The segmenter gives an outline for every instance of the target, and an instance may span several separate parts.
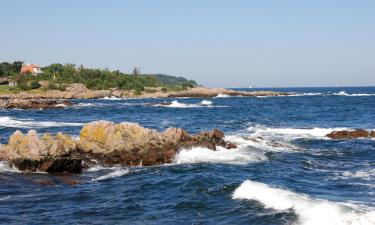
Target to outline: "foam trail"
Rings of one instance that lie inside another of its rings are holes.
[[[122,176],[130,173],[130,170],[126,168],[127,169],[119,169],[102,176],[95,178],[92,179],[92,181],[98,181],[105,180],[113,178],[120,177]]]
[[[375,224],[375,211],[371,210],[360,209],[354,205],[332,202],[325,200],[311,198],[306,195],[295,193],[291,191],[279,188],[275,188],[262,183],[246,180],[235,190],[232,196],[233,199],[246,199],[258,201],[263,204],[265,208],[269,208],[282,211],[284,210],[293,209],[298,216],[298,223],[304,225],[366,225]]]
[[[35,121],[30,119],[26,120],[17,120],[11,117],[0,117],[0,127],[4,127],[21,128],[36,128],[55,127],[74,126],[81,126],[84,124],[82,123],[77,123],[63,122],[43,121]]]
[[[240,164],[246,164],[252,162],[257,162],[267,160],[267,158],[262,151],[243,149],[242,148],[232,149],[229,150],[218,146],[216,151],[211,150],[207,148],[200,147],[196,147],[191,149],[183,149],[175,156],[174,163],[180,164],[189,163],[200,163],[204,162],[213,163],[217,163]]]

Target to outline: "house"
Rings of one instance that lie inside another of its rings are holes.
[[[35,64],[23,64],[21,70],[20,69],[20,74],[31,74],[35,76],[37,76],[39,74],[43,73],[43,72],[39,66]]]

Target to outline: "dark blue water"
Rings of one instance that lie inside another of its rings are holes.
[[[153,129],[162,130],[168,127],[180,127],[192,132],[217,128],[225,131],[228,139],[237,143],[238,149],[213,151],[199,148],[182,151],[171,165],[127,168],[114,167],[108,168],[93,168],[79,175],[67,176],[53,176],[45,174],[23,174],[13,170],[0,161],[0,223],[5,224],[196,224],[375,224],[375,139],[339,140],[329,140],[323,136],[334,130],[357,128],[375,129],[375,87],[362,87],[358,88],[296,88],[275,90],[296,92],[294,96],[261,98],[249,97],[161,99],[95,100],[75,100],[77,105],[63,109],[49,110],[0,110],[0,143],[6,143],[9,135],[18,129],[24,131],[35,128],[39,132],[63,132],[78,136],[81,124],[95,120],[125,121],[134,122]],[[176,101],[169,107],[157,105],[159,103]],[[75,185],[70,184],[71,179],[79,183]]]

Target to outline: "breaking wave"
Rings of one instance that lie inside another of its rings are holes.
[[[106,96],[106,97],[100,99],[104,100],[123,100],[125,99],[113,96],[109,97]]]
[[[232,97],[226,94],[219,94],[214,98],[225,98]]]
[[[21,128],[36,128],[55,127],[74,126],[82,126],[83,124],[84,123],[64,122],[42,121],[35,121],[31,119],[23,119],[17,120],[11,117],[6,116],[4,117],[0,117],[0,127],[4,127]]]
[[[257,201],[264,205],[264,207],[280,211],[292,209],[298,216],[298,223],[304,225],[330,225],[334,224],[337,225],[341,224],[346,225],[356,225],[375,224],[375,211],[372,209],[361,209],[353,204],[338,203],[320,199],[313,199],[306,195],[279,188],[272,187],[266,184],[261,183],[249,180],[246,180],[235,190],[232,196],[233,199],[245,199]]]
[[[193,163],[201,163],[205,162],[210,163],[216,163],[239,164],[246,164],[252,162],[257,162],[267,160],[267,158],[262,151],[254,149],[239,148],[235,149],[226,149],[218,146],[216,151],[201,147],[196,147],[191,149],[183,149],[175,156],[174,163],[178,164]]]
[[[20,172],[17,168],[10,166],[5,162],[4,161],[0,161],[0,172],[18,172],[16,173]]]
[[[281,137],[289,140],[299,138],[325,138],[325,134],[326,135],[334,131],[347,130],[351,130],[345,127],[331,128],[320,128],[316,127],[312,128],[276,128],[268,127],[260,125],[255,125],[250,127],[246,130],[251,131],[253,136],[262,136],[262,137],[266,136]]]
[[[375,94],[362,93],[358,93],[348,94],[348,93],[344,91],[341,91],[337,93],[333,93],[333,95],[342,96],[346,96],[355,97],[359,96],[357,97],[366,96],[375,96]]]
[[[153,106],[161,107],[178,108],[191,108],[208,107],[227,107],[225,106],[214,106],[212,102],[213,101],[206,100],[202,100],[200,103],[194,104],[181,103],[176,100],[175,100],[170,103],[157,104]]]

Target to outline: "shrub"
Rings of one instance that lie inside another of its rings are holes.
[[[140,95],[142,93],[141,90],[137,89],[136,88],[133,92],[134,95]]]
[[[33,81],[33,83],[32,81],[30,85],[31,89],[37,89],[41,87],[41,86],[38,81]]]
[[[58,89],[57,85],[53,82],[50,81],[48,84],[48,89],[51,90],[57,90]]]

